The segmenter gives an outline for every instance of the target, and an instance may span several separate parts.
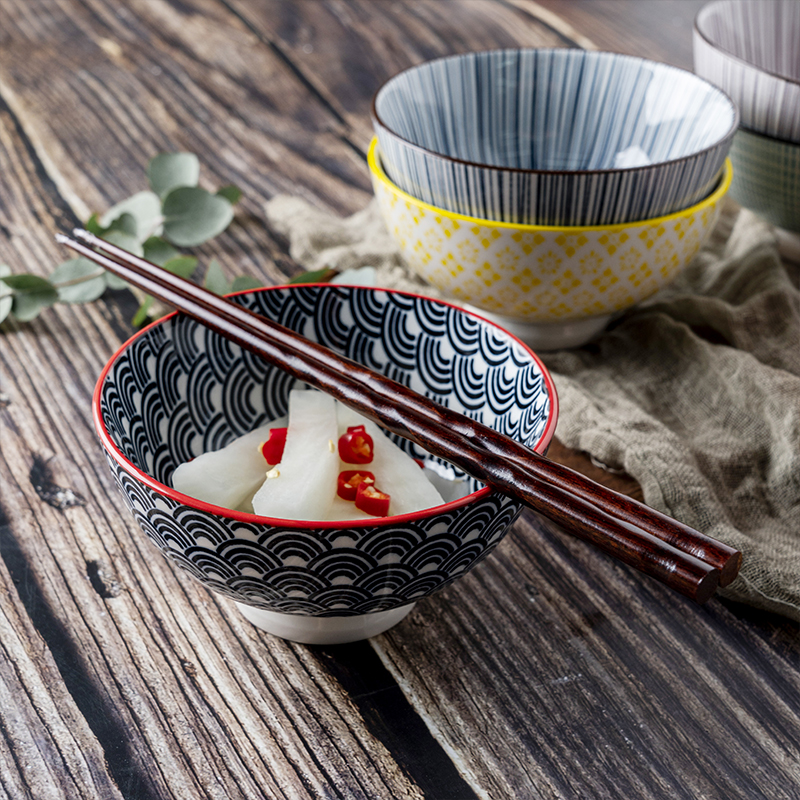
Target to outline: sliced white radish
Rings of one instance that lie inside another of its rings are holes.
[[[282,462],[267,473],[267,478],[252,500],[254,512],[259,515],[296,520],[326,520],[335,496],[339,465],[336,443],[338,439],[337,429],[336,403],[332,397],[317,391],[291,390],[290,397],[288,429]]]
[[[172,485],[178,491],[205,502],[231,509],[237,508],[253,494],[263,482],[268,466],[258,446],[267,439],[270,429],[287,425],[285,416],[235,439],[222,449],[203,453],[191,461],[179,465],[173,473]]]
[[[390,515],[404,514],[440,505],[444,502],[439,492],[432,484],[419,464],[399,447],[375,424],[340,402],[337,406],[337,413],[340,437],[351,426],[364,425],[367,433],[374,439],[374,455],[372,463],[357,465],[374,474],[376,487],[391,496],[389,511]],[[342,469],[353,469],[352,465],[342,465]]]
[[[361,519],[377,519],[356,508],[353,501],[343,499],[337,496],[335,497],[328,514],[327,521],[343,521]]]

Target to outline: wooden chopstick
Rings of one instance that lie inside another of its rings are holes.
[[[412,440],[427,451],[446,460],[495,489],[516,498],[607,553],[701,603],[736,576],[741,562],[741,553],[626,496],[616,493],[467,417],[435,403],[411,390],[283,327],[82,230],[74,230],[75,239],[59,234],[57,240],[137,287],[316,388],[321,389],[396,434]]]

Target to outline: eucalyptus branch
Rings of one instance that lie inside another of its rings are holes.
[[[100,216],[94,213],[85,224],[86,228],[101,237],[170,271],[188,278],[194,277],[198,264],[198,259],[177,249],[201,245],[225,231],[235,215],[233,208],[242,194],[235,186],[224,186],[214,194],[198,186],[200,166],[197,157],[190,153],[162,153],[153,158],[147,168],[148,188],[120,202]],[[46,278],[32,274],[13,274],[8,266],[0,264],[0,322],[11,316],[23,323],[33,319],[44,309],[58,302],[75,304],[91,302],[102,296],[107,289],[132,289],[126,283],[84,258],[75,258],[62,263]],[[257,280],[246,277],[228,281],[216,259],[210,259],[203,281],[209,289],[220,294],[261,285]],[[132,321],[134,325],[144,324],[165,311],[149,297],[133,291],[140,306]]]

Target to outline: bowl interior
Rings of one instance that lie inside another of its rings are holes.
[[[531,351],[495,325],[447,304],[404,293],[346,286],[312,285],[272,288],[236,295],[234,301],[479,421],[542,452],[553,433],[556,413],[554,391],[548,373]],[[99,434],[110,455],[128,472],[188,506],[199,503],[171,490],[171,476],[177,465],[206,451],[220,448],[235,438],[285,413],[294,379],[187,317],[173,314],[132,338],[111,360],[101,376],[95,396],[95,417]],[[423,452],[406,440],[395,439],[413,457],[422,459],[446,477],[463,478],[459,471]],[[483,488],[479,482],[468,477],[470,492]]]
[[[736,126],[736,108],[721,91],[691,73],[671,66],[617,54],[565,49],[524,49],[471,53],[439,59],[408,69],[388,81],[376,94],[373,111],[377,123],[408,142],[447,157],[499,167],[529,170],[596,170],[637,167],[673,160],[703,151],[721,141]]]
[[[794,81],[800,81],[800,4],[795,0],[723,0],[705,6],[697,16],[696,24],[699,32],[714,46],[766,72]]]

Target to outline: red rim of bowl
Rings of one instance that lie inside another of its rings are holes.
[[[124,470],[153,490],[179,503],[214,515],[246,522],[254,522],[282,528],[315,529],[394,526],[399,523],[415,521],[455,509],[481,498],[493,491],[490,487],[484,487],[456,500],[416,512],[382,518],[326,521],[306,520],[291,520],[261,516],[217,506],[181,493],[157,480],[132,463],[116,446],[104,424],[100,411],[100,401],[105,379],[120,355],[149,330],[176,316],[179,312],[173,312],[135,333],[119,347],[103,368],[96,384],[92,400],[92,412],[95,429],[105,449]],[[552,439],[557,423],[559,406],[557,392],[551,375],[541,360],[527,345],[492,321],[445,301],[413,293],[378,287],[350,286],[353,288],[384,292],[422,299],[454,308],[504,332],[530,354],[543,376],[550,402],[549,415],[542,434],[532,449],[541,454],[546,450]],[[331,286],[325,283],[308,283],[295,286],[282,285],[242,291],[228,295],[230,297],[262,291]]]
[[[701,17],[709,15],[713,10],[715,6],[721,7],[728,4],[726,0],[718,0],[703,7],[697,14],[693,24],[693,28],[702,39],[707,44],[714,50],[730,58],[743,65],[780,81],[800,86],[800,78],[795,78],[765,69],[714,42],[707,33],[700,29],[700,23]]]
[[[729,102],[733,111],[732,125],[728,131],[713,144],[684,156],[637,167],[577,170],[539,169],[528,169],[476,162],[440,153],[410,141],[401,136],[384,123],[376,109],[376,100],[381,91],[393,80],[400,75],[424,65],[447,59],[453,59],[468,54],[456,54],[444,56],[407,67],[385,80],[374,94],[371,103],[371,114],[373,121],[390,135],[403,143],[409,148],[446,161],[485,170],[490,170],[499,172],[524,173],[548,176],[585,175],[604,175],[625,174],[648,171],[662,168],[666,165],[679,163],[693,159],[716,148],[733,137],[739,125],[740,116],[738,107],[724,91],[706,79],[682,68],[644,58],[606,51],[587,51],[574,48],[506,48],[502,50],[492,49],[470,53],[519,52],[526,50],[556,51],[565,50],[611,56],[615,58],[649,64],[662,68],[684,73],[705,84]]]

